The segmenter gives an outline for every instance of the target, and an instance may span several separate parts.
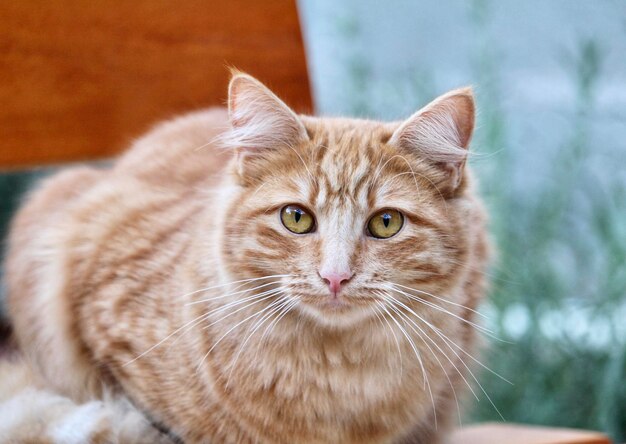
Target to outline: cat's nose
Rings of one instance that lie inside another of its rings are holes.
[[[344,271],[336,271],[320,270],[319,274],[323,280],[325,280],[328,285],[330,290],[334,295],[338,294],[340,290],[342,285],[346,283],[350,280],[352,276],[352,272],[348,270]]]

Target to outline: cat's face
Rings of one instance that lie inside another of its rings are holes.
[[[285,297],[296,309],[326,325],[342,326],[384,313],[384,297],[400,296],[411,288],[429,292],[442,292],[452,280],[464,253],[465,243],[453,200],[458,200],[464,186],[462,171],[473,118],[463,105],[471,105],[471,97],[466,90],[440,99],[402,124],[386,124],[357,120],[298,117],[259,83],[246,76],[231,83],[231,113],[234,143],[239,148],[237,172],[240,188],[230,206],[224,230],[224,258],[230,274],[239,279],[265,278],[255,282],[262,287],[256,291]],[[471,117],[471,124],[462,120]]]

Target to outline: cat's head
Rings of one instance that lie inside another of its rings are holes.
[[[321,118],[297,115],[264,85],[246,74],[236,73],[231,81],[229,91],[229,110],[232,129],[225,136],[225,142],[237,151],[232,167],[237,190],[232,196],[222,234],[222,257],[232,280],[255,279],[256,290],[292,303],[295,309],[327,325],[344,326],[372,316],[383,310],[381,303],[387,294],[404,300],[403,292],[414,294],[411,289],[436,294],[450,290],[455,282],[468,247],[467,224],[467,176],[464,172],[468,146],[474,126],[474,104],[471,89],[454,90],[440,97],[402,122],[388,123],[351,119]]]

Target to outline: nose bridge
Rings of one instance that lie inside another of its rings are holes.
[[[338,218],[329,223],[323,236],[322,251],[322,257],[320,267],[321,271],[343,274],[347,274],[351,273],[351,264],[355,249],[356,243],[356,239],[352,225],[353,223],[350,217]]]

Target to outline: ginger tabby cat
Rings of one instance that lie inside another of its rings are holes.
[[[86,429],[76,440],[154,442],[156,432],[165,441],[228,443],[431,443],[441,441],[457,414],[458,401],[470,375],[470,356],[477,348],[475,310],[484,293],[487,246],[484,213],[465,164],[474,123],[474,101],[469,88],[448,92],[403,122],[388,123],[344,118],[325,118],[297,115],[255,78],[235,72],[229,87],[229,109],[198,112],[161,124],[142,138],[109,169],[75,168],[50,178],[32,194],[12,225],[6,267],[9,311],[23,359],[10,365],[29,368],[29,383],[47,396],[60,397],[77,409],[98,401],[101,409],[121,404],[145,421],[135,420],[135,437],[114,431]],[[0,419],[0,432],[19,437],[27,423],[16,421],[13,429]],[[59,429],[40,428],[42,442],[59,442]],[[118,427],[112,412],[107,427]],[[18,395],[0,391],[5,400]]]

